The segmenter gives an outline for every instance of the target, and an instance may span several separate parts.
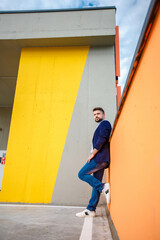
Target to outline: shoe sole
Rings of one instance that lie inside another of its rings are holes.
[[[107,183],[107,190],[104,192],[105,198],[106,196],[107,204],[111,203],[110,202],[110,185],[111,184]]]
[[[78,214],[77,212],[76,217],[81,217],[79,218],[88,217],[95,217],[97,215],[95,214],[96,215],[91,215],[86,212],[85,213],[84,215],[78,215]]]
[[[88,215],[82,216],[77,216],[77,215],[75,216],[80,218],[91,217],[96,217],[96,215],[92,216]]]

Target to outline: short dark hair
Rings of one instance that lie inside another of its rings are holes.
[[[103,109],[104,108],[99,107],[95,107],[93,110],[93,112],[97,110],[100,110],[104,115],[105,113]]]

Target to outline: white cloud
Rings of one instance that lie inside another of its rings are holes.
[[[116,11],[116,24],[119,25],[120,35],[119,33],[120,39],[120,55],[121,71],[121,75],[119,79],[119,82],[123,89],[129,70],[140,34],[145,18],[151,0],[126,0],[128,1],[120,0],[26,0],[0,0],[0,10],[28,10],[35,9],[33,10],[44,9],[56,9],[71,8],[75,8],[93,6],[99,7],[106,6],[115,6],[117,10]]]
[[[82,1],[80,0],[26,0],[1,0],[0,3],[0,10],[29,10],[34,9],[32,10],[47,9],[55,9],[72,8],[77,8],[81,5]]]
[[[120,57],[121,71],[121,75],[119,79],[119,82],[122,87],[122,91],[123,90],[127,77],[130,67],[134,54],[140,34],[142,29],[147,12],[150,2],[150,0],[142,0],[138,1],[128,0],[127,3],[127,9],[125,6],[123,10],[121,10],[122,6],[122,2],[125,2],[121,0],[119,2],[119,5],[121,1],[121,5],[117,11],[117,25],[119,25],[120,29]],[[123,60],[123,59],[125,59],[125,65]]]
[[[101,6],[105,5],[107,6],[112,5],[116,6],[117,11],[116,12],[116,24],[119,25],[120,48],[120,59],[121,71],[121,75],[119,78],[119,84],[121,85],[122,89],[123,90],[127,77],[130,67],[134,54],[137,44],[144,22],[148,9],[151,0],[130,0],[126,1],[122,0],[97,0],[97,6]]]

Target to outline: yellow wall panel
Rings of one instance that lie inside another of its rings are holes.
[[[89,47],[54,47],[50,48],[28,48],[22,49],[18,76],[15,96],[9,138],[7,152],[6,163],[0,195],[0,201],[7,202],[49,203],[51,202],[51,199],[66,138],[80,83],[88,53]]]

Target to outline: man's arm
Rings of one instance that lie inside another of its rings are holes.
[[[103,122],[102,122],[100,127],[101,127],[99,136],[98,137],[97,141],[95,145],[95,149],[94,147],[92,154],[89,157],[87,161],[87,162],[91,162],[90,161],[97,153],[102,147],[105,142],[108,141],[110,134],[111,130],[111,126],[109,122],[107,121]]]
[[[95,148],[99,151],[101,149],[105,142],[107,142],[109,139],[111,130],[111,126],[109,122],[107,121],[105,121],[101,123],[100,128],[99,135],[94,146],[94,148]]]

